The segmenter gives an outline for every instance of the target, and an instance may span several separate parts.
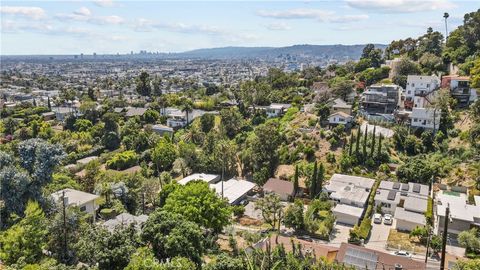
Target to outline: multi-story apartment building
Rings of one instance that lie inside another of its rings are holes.
[[[398,109],[403,107],[402,101],[402,94],[403,90],[400,86],[393,84],[381,84],[379,85],[373,85],[368,87],[361,97],[361,107],[364,112],[368,114],[392,114]]]

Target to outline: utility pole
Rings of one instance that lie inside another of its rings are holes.
[[[450,15],[446,12],[445,11],[443,18],[444,16],[445,22],[445,41],[447,40],[448,34],[447,24],[447,20],[449,16]]]
[[[450,213],[449,204],[447,204],[445,214],[445,218],[443,231],[442,244],[442,254],[441,259],[440,270],[444,270],[445,268],[445,260],[446,246],[448,230],[448,225],[450,217]]]
[[[62,195],[62,199],[63,217],[63,221],[64,241],[64,247],[63,258],[65,262],[67,259],[68,246],[67,245],[67,232],[66,215],[66,211],[65,194],[65,190],[63,190]]]
[[[428,235],[426,248],[425,263],[426,265],[427,263],[429,252],[429,247],[432,235],[432,233],[430,227],[428,227]]]

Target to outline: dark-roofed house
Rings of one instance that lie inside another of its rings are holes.
[[[279,179],[275,178],[271,178],[264,184],[263,189],[265,193],[273,193],[277,194],[280,198],[280,199],[284,201],[288,201],[289,199],[295,195],[294,192],[294,186],[292,182]]]
[[[146,108],[129,107],[126,112],[126,117],[143,116],[144,114],[147,110]]]
[[[46,113],[42,113],[42,118],[43,116],[44,121],[54,120],[56,116],[55,117],[55,112],[44,112]]]
[[[344,243],[342,243],[336,257],[335,261],[342,264],[355,267],[357,269],[366,269],[370,270],[374,269],[383,270],[422,270],[426,269],[426,264],[423,262],[414,260],[410,258],[398,256],[370,249],[355,245]]]
[[[128,213],[122,213],[114,218],[107,221],[103,224],[109,231],[113,231],[115,228],[120,227],[126,227],[131,225],[129,224],[135,224],[138,229],[141,225],[147,221],[148,217],[147,215],[143,215],[135,216]]]

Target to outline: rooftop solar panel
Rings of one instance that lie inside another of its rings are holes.
[[[418,184],[414,184],[413,187],[413,192],[418,193],[420,193],[420,185]]]
[[[391,190],[391,192],[390,190],[387,197],[387,201],[388,200],[394,201],[396,196],[396,191]]]
[[[400,187],[400,183],[394,183],[393,185],[393,189],[397,189],[397,191]]]
[[[378,257],[375,253],[361,250],[352,248],[348,248],[345,254],[343,262],[350,265],[355,266],[358,268],[367,269],[376,269],[376,265],[377,263]]]
[[[408,191],[409,189],[409,185],[407,184],[402,184],[402,190],[404,191]]]

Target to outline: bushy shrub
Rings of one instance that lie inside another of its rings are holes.
[[[326,158],[327,162],[328,162],[332,164],[336,162],[335,154],[331,152],[330,152],[328,153],[327,154]]]
[[[107,167],[111,169],[120,170],[124,170],[133,166],[137,164],[138,160],[138,158],[137,154],[133,151],[123,151],[125,152],[118,153],[114,155],[111,159],[106,162]]]
[[[242,205],[237,205],[232,207],[233,214],[238,218],[242,217],[244,215],[245,211],[245,207]]]

